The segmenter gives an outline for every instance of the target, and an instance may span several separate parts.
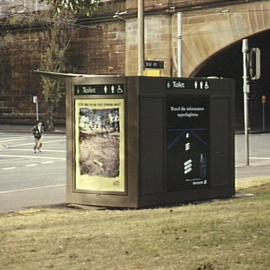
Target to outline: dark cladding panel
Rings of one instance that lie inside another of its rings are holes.
[[[164,191],[163,184],[163,177],[164,179],[163,170],[163,159],[164,161],[163,144],[164,137],[163,133],[164,129],[163,124],[163,104],[164,102],[162,98],[154,98],[142,97],[140,103],[140,112],[141,110],[140,119],[141,124],[140,127],[140,181],[141,190],[142,194],[146,194],[157,193]]]
[[[233,143],[234,141],[232,133],[232,119],[231,115],[232,111],[231,101],[228,97],[224,97],[213,97],[211,100],[211,108],[212,112],[211,117],[211,127],[212,125],[211,134],[212,139],[211,142],[211,169],[212,167],[211,174],[213,179],[214,180],[210,182],[212,187],[219,186],[226,186],[232,182],[234,177],[233,173],[234,159],[233,149],[234,145]]]

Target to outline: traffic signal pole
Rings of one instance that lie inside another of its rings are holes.
[[[249,49],[248,40],[244,39],[242,42],[243,63],[243,87],[244,107],[244,124],[245,144],[245,160],[246,166],[250,166],[249,149],[249,101],[250,85],[249,70],[248,72],[249,66]]]

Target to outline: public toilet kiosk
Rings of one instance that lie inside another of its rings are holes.
[[[234,82],[229,79],[202,78],[140,77],[112,76],[90,76],[66,78],[67,95],[66,99],[67,121],[67,202],[71,204],[124,208],[138,208],[172,204],[217,198],[226,198],[235,195],[234,148]]]

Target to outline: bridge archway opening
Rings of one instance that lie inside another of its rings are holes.
[[[257,80],[251,81],[250,104],[250,126],[253,131],[263,129],[263,109],[265,114],[265,125],[266,129],[270,130],[270,46],[270,30],[268,30],[248,37],[250,48],[260,48],[261,52],[261,78]],[[215,76],[235,79],[236,85],[236,91],[235,95],[236,105],[236,116],[235,121],[236,125],[236,129],[243,129],[243,82],[242,75],[243,77],[242,42],[241,40],[214,55],[200,66],[192,75],[193,76],[204,77]],[[266,96],[266,103],[262,105],[262,96]]]

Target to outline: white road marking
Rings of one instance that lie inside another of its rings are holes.
[[[36,163],[29,164],[23,165],[26,167],[33,167],[37,166],[41,164],[45,165],[48,164],[52,164],[55,162],[53,161],[46,161],[39,163],[40,164]],[[19,168],[19,167],[7,167],[5,168],[0,168],[0,169],[5,170],[11,170]],[[21,165],[20,168],[21,167],[22,167]]]
[[[12,170],[17,168],[15,167],[8,167],[4,168],[1,169],[5,170]]]
[[[59,187],[63,187],[67,185],[65,184],[60,184],[58,185],[42,186],[39,187],[27,188],[12,190],[4,191],[0,191],[0,194],[17,193],[15,192],[29,191],[31,190],[46,189]]]
[[[46,162],[41,162],[41,164],[51,164],[55,162],[53,161],[44,161]]]
[[[7,161],[6,157],[5,159],[0,159],[0,165],[2,163],[6,163]],[[12,162],[16,161],[20,161],[23,159],[19,158],[14,158],[13,157]]]
[[[43,144],[53,143],[60,142],[64,142],[67,140],[61,139],[63,140],[59,140],[47,141],[43,139]],[[30,145],[34,145],[34,142],[30,143],[26,143],[22,144],[12,145],[12,147],[17,147]]]
[[[25,140],[27,138],[23,138],[19,137],[21,138],[16,138],[16,137],[13,139],[12,140],[9,136],[9,138],[3,138],[5,139],[1,138],[0,143],[4,143],[8,142],[19,141]]]
[[[65,161],[66,159],[66,158],[50,157],[42,156],[39,154],[32,154],[34,155],[29,156],[31,155],[0,155],[0,157],[7,157],[22,158],[30,158],[34,159],[32,158],[39,159],[45,159],[60,160]]]
[[[27,167],[31,167],[38,166],[38,164],[34,163],[36,164],[30,164],[24,165]]]
[[[44,150],[42,148],[42,152],[51,152],[60,153],[64,153],[67,151],[65,150],[46,150],[48,149]],[[11,151],[25,151],[29,152],[30,150],[30,152],[34,149],[28,149],[30,148],[26,149],[11,148],[8,149]]]
[[[10,147],[15,147],[26,146],[30,145],[34,146],[34,142],[30,143],[27,143],[15,145],[10,145]]]

